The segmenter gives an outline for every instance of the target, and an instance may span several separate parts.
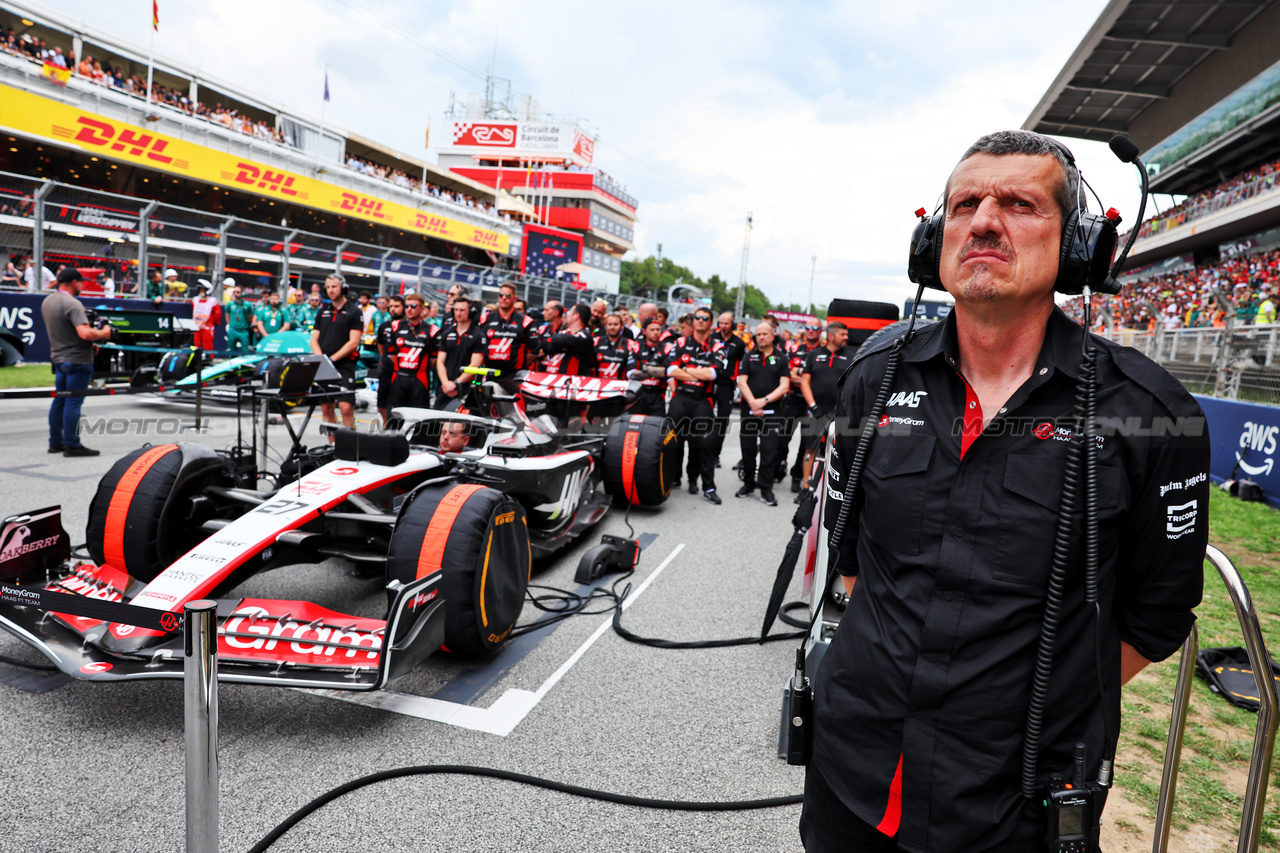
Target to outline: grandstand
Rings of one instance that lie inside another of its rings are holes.
[[[31,2],[3,2],[0,7],[0,247],[12,264],[37,255],[53,270],[66,263],[110,277],[123,292],[155,271],[173,266],[188,284],[199,276],[220,280],[224,272],[240,276],[255,291],[308,286],[338,268],[361,289],[396,289],[408,287],[443,290],[454,280],[480,288],[510,277],[521,281],[534,302],[565,292],[566,281],[519,274],[524,221],[534,212],[527,204],[501,205],[502,196],[487,186],[270,101],[178,61],[156,56],[152,97],[146,97],[147,53],[143,48]]]
[[[1280,50],[1280,3],[1268,0],[1249,4],[1168,0],[1155,6],[1135,0],[1111,0],[1024,124],[1024,128],[1053,135],[1104,141],[1123,131],[1137,144],[1148,167],[1153,192],[1187,196],[1172,209],[1148,211],[1121,279],[1126,285],[1120,296],[1095,301],[1100,332],[1145,350],[1196,391],[1280,404],[1280,335],[1271,300],[1280,300]],[[1064,306],[1077,317],[1081,316],[1077,300]]]
[[[522,272],[553,259],[556,267],[569,264],[581,281],[615,294],[619,290],[622,255],[633,249],[638,202],[617,181],[594,167],[595,136],[574,118],[544,115],[537,101],[524,95],[518,106],[509,98],[493,97],[496,88],[491,80],[488,96],[469,95],[464,104],[454,102],[446,114],[445,127],[449,143],[439,149],[439,163],[453,174],[481,183],[496,193],[510,193],[530,205],[544,227],[528,227],[521,263]]]

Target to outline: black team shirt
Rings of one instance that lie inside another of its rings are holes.
[[[721,343],[724,351],[724,358],[726,369],[723,374],[718,374],[716,382],[720,384],[735,384],[741,361],[747,349],[745,342],[732,332],[726,337],[722,336],[718,329],[712,333],[712,339]]]
[[[745,353],[738,366],[739,375],[746,376],[748,388],[754,397],[761,400],[776,389],[784,377],[789,378],[789,359],[775,347],[767,357],[758,349]],[[765,411],[776,410],[782,403],[782,399],[775,399],[765,405]],[[744,415],[749,409],[745,395],[740,402]]]
[[[854,350],[846,346],[834,353],[826,346],[809,352],[801,372],[810,375],[811,390],[816,404],[830,414],[838,399],[838,382],[840,377],[853,361]]]
[[[394,365],[396,382],[408,378],[415,379],[425,387],[429,387],[429,379],[435,365],[439,332],[437,328],[424,321],[414,325],[406,318],[400,318],[387,323],[389,343],[387,352]]]
[[[488,342],[481,328],[473,322],[463,334],[456,325],[450,325],[439,333],[439,350],[445,354],[445,365],[447,378],[451,381],[456,381],[462,374],[463,368],[471,364],[471,356],[478,353],[484,355],[488,348]]]
[[[858,577],[839,628],[816,676],[814,771],[856,815],[912,851],[988,850],[1009,841],[1024,811],[1019,786],[1021,749],[1067,457],[1078,446],[1070,428],[1081,359],[1082,329],[1055,308],[1033,373],[984,427],[981,403],[960,374],[955,315],[918,331],[904,349],[892,393],[869,450],[861,490],[838,551],[837,570]],[[1209,439],[1199,404],[1169,374],[1137,352],[1094,336],[1098,357],[1100,599],[1103,696],[1099,694],[1094,642],[1095,610],[1083,601],[1082,533],[1074,533],[1038,762],[1040,787],[1055,773],[1070,779],[1074,743],[1087,744],[1087,778],[1095,779],[1104,741],[1103,701],[1119,716],[1120,640],[1149,660],[1160,661],[1179,649],[1194,621],[1192,610],[1200,601],[1207,530]],[[886,342],[856,362],[843,386],[836,414],[857,423],[870,410],[888,360]],[[836,521],[857,436],[845,428],[837,437],[829,474],[828,528]]]
[[[480,325],[488,342],[485,357],[485,366],[501,370],[501,378],[508,379],[516,371],[529,367],[531,360],[531,342],[536,332],[533,328],[533,320],[521,312],[513,312],[511,319],[505,321],[497,310],[487,310],[481,318]]]
[[[620,334],[616,343],[612,342],[605,333],[595,338],[595,353],[598,376],[605,379],[625,379],[630,359],[629,345],[631,341],[625,332]]]
[[[677,366],[684,368],[714,367],[718,378],[726,369],[723,357],[724,345],[712,335],[704,346],[692,335],[675,338],[670,344],[667,352],[666,367]],[[675,393],[681,396],[711,401],[715,381],[685,380],[677,379]]]
[[[331,357],[350,341],[350,331],[354,330],[364,332],[364,323],[360,309],[349,300],[345,300],[341,308],[335,308],[332,302],[323,306],[317,314],[314,327],[319,333],[318,342],[322,353]],[[343,360],[354,364],[359,355],[359,344]]]

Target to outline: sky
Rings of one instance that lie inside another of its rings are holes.
[[[747,213],[754,214],[746,279],[778,303],[809,303],[811,269],[813,302],[822,306],[835,297],[901,302],[915,294],[904,273],[915,209],[935,206],[947,176],[965,147],[984,133],[1021,126],[1105,6],[1105,0],[1075,0],[1071,16],[1052,0],[847,0],[840,2],[729,0],[653,0],[649,3],[395,0],[220,0],[213,2],[159,0],[161,22],[154,51],[311,117],[320,118],[326,62],[331,96],[323,120],[420,158],[428,122],[438,145],[450,93],[483,92],[487,70],[540,101],[545,111],[576,116],[600,134],[595,161],[639,199],[636,258],[656,251],[702,276],[739,281]],[[1103,143],[1064,139],[1102,200],[1132,223],[1139,200],[1137,170],[1116,160]],[[57,12],[146,47],[150,36],[151,0],[45,0]]]

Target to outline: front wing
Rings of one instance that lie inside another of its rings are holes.
[[[345,615],[308,602],[266,599],[225,599],[217,601],[218,677],[222,682],[355,690],[377,690],[417,666],[444,643],[444,603],[439,590],[439,572],[406,584],[391,584],[392,600],[386,621]],[[0,601],[0,625],[48,658],[60,671],[77,679],[100,681],[183,678],[185,664],[183,634],[179,629],[167,641],[135,654],[107,651],[98,643],[109,629],[126,637],[132,627],[69,614],[40,611],[37,607]],[[98,600],[122,600],[111,568],[82,564],[46,588]]]

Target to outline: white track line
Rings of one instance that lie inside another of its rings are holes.
[[[456,726],[462,728],[503,736],[510,734],[600,637],[610,629],[613,620],[611,614],[576,651],[535,691],[508,689],[488,708],[481,708],[388,690],[357,692],[337,690],[301,690],[307,693]],[[621,606],[625,611],[686,546],[681,542],[667,556],[626,599]]]

